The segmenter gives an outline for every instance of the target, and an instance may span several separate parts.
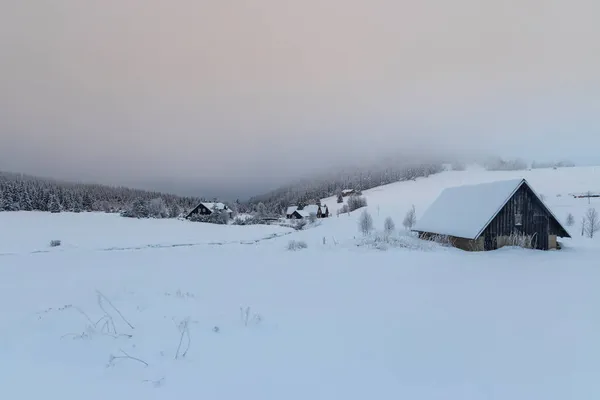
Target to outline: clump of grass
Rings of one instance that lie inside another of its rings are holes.
[[[299,250],[307,248],[307,246],[306,242],[302,241],[290,240],[288,243],[288,250],[293,251]]]

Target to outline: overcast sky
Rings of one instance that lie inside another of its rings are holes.
[[[472,154],[489,153],[540,159],[567,158],[581,162],[600,162],[600,0],[425,0],[415,1],[393,0],[223,0],[0,0],[0,169],[111,183],[186,182],[219,182],[223,188],[266,187],[325,167],[397,152]]]

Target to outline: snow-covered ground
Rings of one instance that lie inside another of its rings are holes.
[[[171,219],[131,219],[121,217],[117,214],[93,213],[67,213],[55,214],[39,212],[0,213],[0,254],[76,250],[130,250],[148,247],[194,246],[211,244],[218,245],[232,242],[237,243],[252,242],[276,235],[287,235],[295,230],[278,226],[237,226],[211,225]],[[61,240],[62,244],[59,248],[48,249],[51,240]]]
[[[361,211],[335,217],[336,199],[324,200],[335,215],[300,233],[276,226],[215,226],[182,221],[134,220],[99,214],[0,213],[0,378],[2,398],[21,399],[56,397],[63,399],[171,399],[175,398],[252,399],[597,399],[600,395],[600,292],[597,285],[600,280],[600,239],[580,238],[577,226],[570,228],[573,240],[563,240],[566,249],[546,252],[509,248],[479,254],[435,246],[383,251],[361,246],[356,221]],[[419,217],[445,186],[525,177],[544,198],[558,217],[564,220],[570,211],[578,220],[589,206],[586,199],[573,199],[568,193],[600,190],[600,168],[572,168],[568,169],[496,173],[480,171],[448,172],[412,182],[398,183],[364,192],[377,229],[382,229],[384,217],[391,216],[400,230],[404,214],[413,203]],[[307,241],[308,249],[288,251],[286,247],[290,239]],[[49,250],[51,239],[61,239],[64,245]],[[590,206],[600,206],[597,198]]]

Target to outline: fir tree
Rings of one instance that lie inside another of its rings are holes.
[[[61,206],[56,195],[52,194],[50,197],[50,200],[48,206],[48,210],[52,213],[60,213],[61,211]]]

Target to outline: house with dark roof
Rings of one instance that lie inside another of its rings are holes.
[[[230,214],[232,213],[232,210],[227,207],[224,203],[218,202],[202,202],[189,212],[186,218],[190,218],[193,214],[207,215],[211,215],[214,211],[222,212],[226,212]]]
[[[287,218],[294,219],[301,219],[308,218],[311,214],[315,214],[317,218],[325,218],[329,217],[329,211],[327,206],[312,205],[308,205],[299,211],[298,207],[293,206],[288,208],[286,212]]]
[[[471,251],[492,250],[511,245],[518,245],[543,250],[559,248],[558,237],[571,238],[568,232],[525,179],[518,179],[449,188],[445,189],[429,208],[412,229],[423,239],[429,239],[435,236],[445,236],[455,247]]]
[[[294,212],[298,210],[298,206],[288,206],[286,212],[286,218],[291,219],[294,213]]]

